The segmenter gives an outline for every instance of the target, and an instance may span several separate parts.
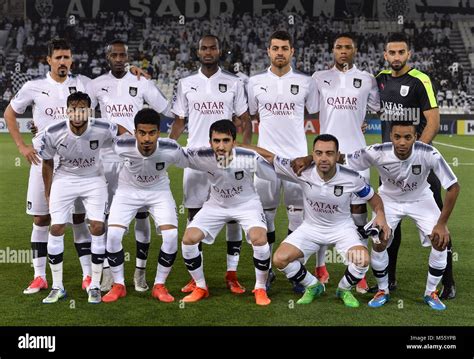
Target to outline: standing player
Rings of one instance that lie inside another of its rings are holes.
[[[439,130],[440,116],[435,94],[432,83],[428,75],[409,66],[408,61],[411,55],[408,40],[404,34],[394,33],[388,39],[385,49],[384,56],[392,69],[382,71],[377,77],[384,114],[382,125],[382,139],[384,143],[390,141],[390,130],[389,121],[398,119],[416,121],[418,140],[427,144],[431,143]],[[445,299],[455,298],[456,293],[452,267],[452,250],[450,241],[448,245],[447,266],[442,279],[443,288],[440,298]],[[393,242],[388,251],[389,255],[389,281],[392,288],[396,287],[396,261],[401,238],[400,226],[398,226],[394,236]],[[439,179],[431,172],[428,177],[428,181],[438,207],[442,211],[443,205],[441,194],[441,187]]]
[[[259,129],[258,146],[288,158],[295,158],[307,155],[307,144],[304,125],[304,118],[305,106],[310,114],[319,111],[319,106],[315,83],[311,77],[292,69],[290,63],[294,53],[292,38],[287,31],[276,31],[270,36],[267,52],[272,65],[265,71],[250,78],[248,85],[248,99],[250,115],[254,118],[259,117]],[[257,176],[255,185],[264,209],[268,228],[267,236],[271,252],[275,237],[275,222],[276,210],[280,202],[280,193],[283,188],[289,223],[288,228],[288,234],[297,229],[303,220],[303,203],[301,187],[296,184],[282,179],[275,178],[275,182],[270,182]],[[275,279],[275,274],[270,270],[267,286],[269,290],[271,282]]]
[[[192,147],[208,146],[209,142],[208,134],[210,126],[216,121],[225,118],[232,118],[233,113],[242,124],[244,131],[243,143],[251,143],[251,124],[247,109],[247,104],[243,82],[239,77],[221,69],[219,65],[219,59],[222,53],[219,39],[213,35],[205,35],[200,39],[197,53],[201,66],[197,72],[181,79],[178,83],[177,90],[172,109],[175,116],[170,135],[171,139],[177,140],[184,130],[187,117],[188,131],[188,136],[187,146]],[[207,174],[187,167],[184,171],[183,185],[184,189],[184,204],[188,211],[188,221],[192,221],[209,196],[210,183]],[[236,222],[227,223],[227,270],[225,278],[228,287],[233,293],[238,294],[244,293],[245,289],[238,283],[237,271],[242,241],[242,229]],[[181,291],[186,293],[191,292],[196,286],[192,279]]]
[[[207,297],[209,293],[204,276],[202,257],[198,247],[201,241],[212,244],[224,225],[232,219],[243,226],[248,241],[252,244],[256,278],[256,283],[253,291],[257,305],[267,305],[271,302],[267,295],[265,287],[270,263],[270,250],[267,242],[265,218],[260,200],[255,190],[253,178],[254,173],[270,178],[276,176],[271,166],[254,152],[240,148],[235,148],[236,132],[236,126],[229,120],[221,120],[212,124],[209,131],[209,139],[212,148],[188,149],[184,152],[187,161],[186,166],[202,171],[206,174],[211,184],[209,199],[205,202],[202,208],[188,225],[182,241],[182,253],[186,266],[196,285],[192,293],[183,298],[183,302],[195,302]]]
[[[387,221],[390,227],[395,228],[402,219],[408,217],[413,219],[419,231],[420,239],[424,247],[432,246],[429,258],[429,268],[424,297],[424,301],[432,308],[436,310],[445,310],[445,306],[439,299],[436,290],[447,264],[447,246],[450,240],[450,234],[446,224],[455,205],[460,188],[456,177],[440,153],[432,146],[416,141],[417,135],[415,125],[407,121],[391,122],[391,143],[370,146],[346,156],[349,167],[359,171],[375,165],[380,175],[382,184],[379,189],[380,195],[383,199]],[[382,241],[378,246],[374,245],[371,256],[372,260],[372,268],[378,284],[378,291],[373,299],[368,304],[372,307],[379,307],[385,304],[389,299],[389,283],[387,269],[389,262],[389,258],[386,248],[392,244]],[[442,185],[446,190],[445,204],[440,211],[428,186],[427,179],[432,170],[441,181]]]
[[[368,108],[375,112],[380,112],[380,101],[378,87],[374,76],[365,71],[360,70],[353,64],[357,49],[356,39],[350,34],[344,33],[335,37],[333,44],[334,65],[330,70],[318,71],[313,74],[319,94],[320,110],[319,114],[320,128],[320,133],[333,135],[338,139],[342,153],[350,153],[366,146],[365,138],[361,129],[363,125]],[[360,233],[364,233],[363,227],[367,224],[367,207],[364,199],[354,196],[351,202],[351,210],[354,221]],[[329,276],[325,264],[325,255],[327,247],[321,245],[321,249],[318,253],[318,263],[314,273],[322,283],[327,283]],[[369,289],[365,278],[357,284],[357,291],[364,293]],[[370,184],[370,171],[366,170],[359,173]]]
[[[107,241],[107,254],[114,280],[112,288],[103,298],[103,302],[113,302],[126,295],[124,275],[124,254],[122,244],[122,239],[130,223],[140,208],[144,207],[149,211],[161,233],[163,242],[159,253],[157,271],[152,292],[152,296],[163,302],[171,302],[175,299],[169,294],[165,283],[177,255],[178,238],[176,206],[170,188],[168,175],[166,170],[170,163],[175,163],[182,156],[181,149],[174,141],[167,139],[160,139],[160,121],[158,112],[152,109],[141,109],[135,116],[135,137],[129,136],[120,139],[115,143],[114,150],[124,161],[124,166],[120,173],[118,187],[113,199],[108,220]]]
[[[63,285],[63,260],[65,228],[73,209],[74,202],[79,199],[83,202],[89,222],[92,240],[91,246],[92,268],[92,276],[91,283],[88,289],[88,303],[97,303],[101,302],[100,287],[100,279],[102,272],[102,265],[105,255],[105,244],[104,223],[107,198],[107,187],[99,156],[100,149],[104,146],[110,145],[117,134],[117,126],[113,123],[101,121],[96,119],[89,120],[91,101],[87,93],[77,92],[67,96],[67,114],[69,118],[46,128],[37,147],[39,156],[43,159],[42,175],[44,183],[46,201],[50,204],[51,226],[47,244],[48,256],[53,279],[52,291],[42,302],[47,304],[56,302],[67,295]],[[59,155],[59,165],[53,176],[55,155]]]
[[[316,164],[298,174],[294,172],[291,166],[291,159],[281,157],[261,148],[251,146],[262,156],[274,165],[276,173],[296,183],[302,188],[303,194],[305,216],[303,224],[287,237],[278,248],[274,256],[274,264],[280,271],[284,272],[288,279],[296,282],[305,287],[304,296],[296,303],[301,304],[308,304],[325,291],[324,284],[320,283],[317,278],[307,271],[303,263],[323,245],[333,244],[348,266],[338,285],[336,295],[349,307],[359,307],[359,302],[351,293],[352,287],[363,278],[369,267],[369,256],[366,243],[362,242],[350,212],[350,203],[354,195],[367,200],[376,214],[374,225],[379,227],[384,232],[384,236],[388,237],[390,230],[386,222],[384,212],[384,206],[380,198],[359,174],[336,163],[339,156],[338,140],[334,136],[327,134],[322,134],[314,139],[312,156],[307,157]]]
[[[48,227],[51,221],[48,204],[45,199],[44,188],[41,171],[42,167],[40,158],[38,158],[36,150],[30,145],[25,144],[18,129],[17,122],[18,115],[24,113],[28,106],[32,106],[34,124],[39,132],[36,137],[40,137],[47,126],[68,118],[66,100],[69,94],[79,91],[84,91],[90,79],[80,75],[76,76],[68,75],[72,64],[72,56],[70,44],[65,39],[54,39],[49,42],[47,59],[51,71],[43,78],[26,82],[11,101],[4,114],[9,131],[20,152],[28,161],[31,165],[29,177],[27,199],[27,214],[33,215],[33,228],[31,236],[31,246],[33,254],[34,279],[24,291],[24,294],[32,294],[48,287],[46,276],[46,262],[48,235]],[[82,289],[86,289],[91,279],[91,235],[84,219],[84,214],[73,214],[73,222],[74,242],[81,264],[83,275]],[[84,213],[82,204],[78,202],[77,213]]]
[[[91,96],[93,109],[99,103],[102,118],[107,119],[113,123],[121,125],[131,133],[135,133],[133,120],[136,113],[143,108],[146,101],[152,108],[168,117],[172,117],[168,101],[151,80],[137,78],[126,70],[126,64],[128,60],[128,47],[122,40],[114,40],[106,48],[107,61],[111,71],[92,80],[88,87],[88,92]],[[150,224],[147,211],[139,210],[136,216],[135,230],[136,248],[136,267],[134,275],[135,290],[140,292],[148,290],[145,271],[150,240]],[[104,165],[104,170],[108,185],[108,203],[111,204],[113,196],[117,188],[119,171],[121,167],[121,161],[111,148],[102,150],[102,158]],[[104,276],[102,286],[103,291],[110,290],[113,280],[107,261],[104,261]]]

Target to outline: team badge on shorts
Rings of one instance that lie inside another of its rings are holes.
[[[244,171],[237,171],[239,172],[235,172],[235,177],[237,180],[241,180],[244,176]]]
[[[227,90],[227,84],[219,84],[219,91],[223,93],[225,93]]]
[[[31,201],[27,201],[27,209],[30,210],[32,209],[32,202]]]
[[[360,88],[362,83],[362,80],[357,78],[354,78],[353,81],[353,86],[356,88]]]
[[[90,149],[95,150],[97,149],[99,145],[99,141],[97,140],[94,140],[90,141]]]
[[[156,163],[156,170],[159,171],[163,169],[164,169],[165,165],[165,163],[163,162],[158,162],[160,163]]]
[[[76,87],[69,87],[69,93],[72,94],[77,92],[77,91]]]
[[[299,93],[299,85],[292,84],[290,90],[291,94],[296,95]]]
[[[343,186],[336,186],[338,185],[334,186],[334,195],[338,197],[342,195],[343,193]]]
[[[129,92],[130,96],[134,97],[136,96],[138,91],[137,88],[138,87],[129,87]]]
[[[415,175],[420,175],[421,173],[421,165],[412,165],[412,173]]]
[[[402,85],[400,89],[400,95],[404,97],[408,95],[409,89],[411,87],[404,85]]]

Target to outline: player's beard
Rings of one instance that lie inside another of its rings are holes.
[[[62,77],[66,77],[68,73],[68,69],[66,67],[63,67],[59,68],[57,73],[59,77],[64,78]]]
[[[280,69],[285,67],[290,63],[289,59],[283,58],[276,58],[272,61],[272,65]],[[284,61],[278,61],[276,60],[281,60],[280,59]]]
[[[408,60],[407,60],[403,62],[400,62],[400,64],[394,64],[394,62],[391,63],[390,66],[394,71],[399,71],[404,68],[407,63]]]

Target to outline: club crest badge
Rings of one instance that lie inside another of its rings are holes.
[[[90,141],[90,149],[95,150],[97,149],[99,145],[99,141],[97,140],[94,140]]]
[[[343,186],[334,186],[334,195],[338,197],[342,195],[343,193]]]
[[[406,97],[408,95],[409,89],[411,87],[404,85],[402,85],[400,89],[400,95],[404,97]]]
[[[299,93],[299,85],[292,84],[290,90],[291,94],[296,95]]]
[[[237,171],[239,172],[235,172],[235,177],[238,181],[239,180],[243,179],[244,175],[244,172],[242,171]]]
[[[138,96],[137,95],[138,90],[137,87],[129,87],[129,92],[130,96],[134,97]]]
[[[227,90],[227,84],[219,84],[219,90],[221,93],[225,93]]]
[[[420,175],[421,173],[421,165],[412,165],[412,173],[415,175]]]
[[[165,165],[165,163],[163,162],[158,162],[160,163],[156,163],[156,170],[159,171],[164,169]]]
[[[69,93],[72,94],[77,92],[77,91],[76,87],[69,87]]]
[[[360,88],[362,84],[362,79],[354,78],[353,81],[353,86],[356,88]]]

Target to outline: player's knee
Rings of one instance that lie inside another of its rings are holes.
[[[51,215],[41,215],[39,216],[34,216],[34,217],[33,221],[36,226],[49,226],[51,221],[50,216]]]
[[[267,238],[266,231],[262,228],[263,229],[257,228],[252,228],[249,232],[249,237],[252,244],[252,245],[257,246],[261,246],[266,244],[267,242]]]
[[[281,251],[277,250],[274,255],[273,258],[273,263],[276,268],[281,269],[285,268],[288,265],[289,261],[289,257],[288,255]]]
[[[373,243],[373,247],[372,248],[375,252],[379,252],[379,253],[384,251],[387,247],[387,243],[384,243],[382,242],[378,244]]]
[[[90,221],[90,231],[92,235],[99,236],[103,234],[104,234],[105,228],[104,224],[103,222],[95,221]]]
[[[198,230],[190,229],[192,230],[186,230],[184,235],[183,238],[182,243],[186,245],[193,245],[199,243],[202,239],[201,235],[199,235]]]
[[[368,267],[369,265],[369,255],[367,249],[364,247],[358,247],[351,249],[348,254],[349,261],[359,267]]]
[[[55,224],[51,226],[50,231],[51,235],[56,236],[60,236],[64,235],[65,231],[65,224]]]
[[[435,250],[440,251],[444,251],[442,250],[446,249],[436,243],[434,242],[432,242],[432,246]]]
[[[80,224],[84,222],[85,220],[85,214],[81,214],[83,213],[79,214],[73,214],[72,216],[73,224]]]

